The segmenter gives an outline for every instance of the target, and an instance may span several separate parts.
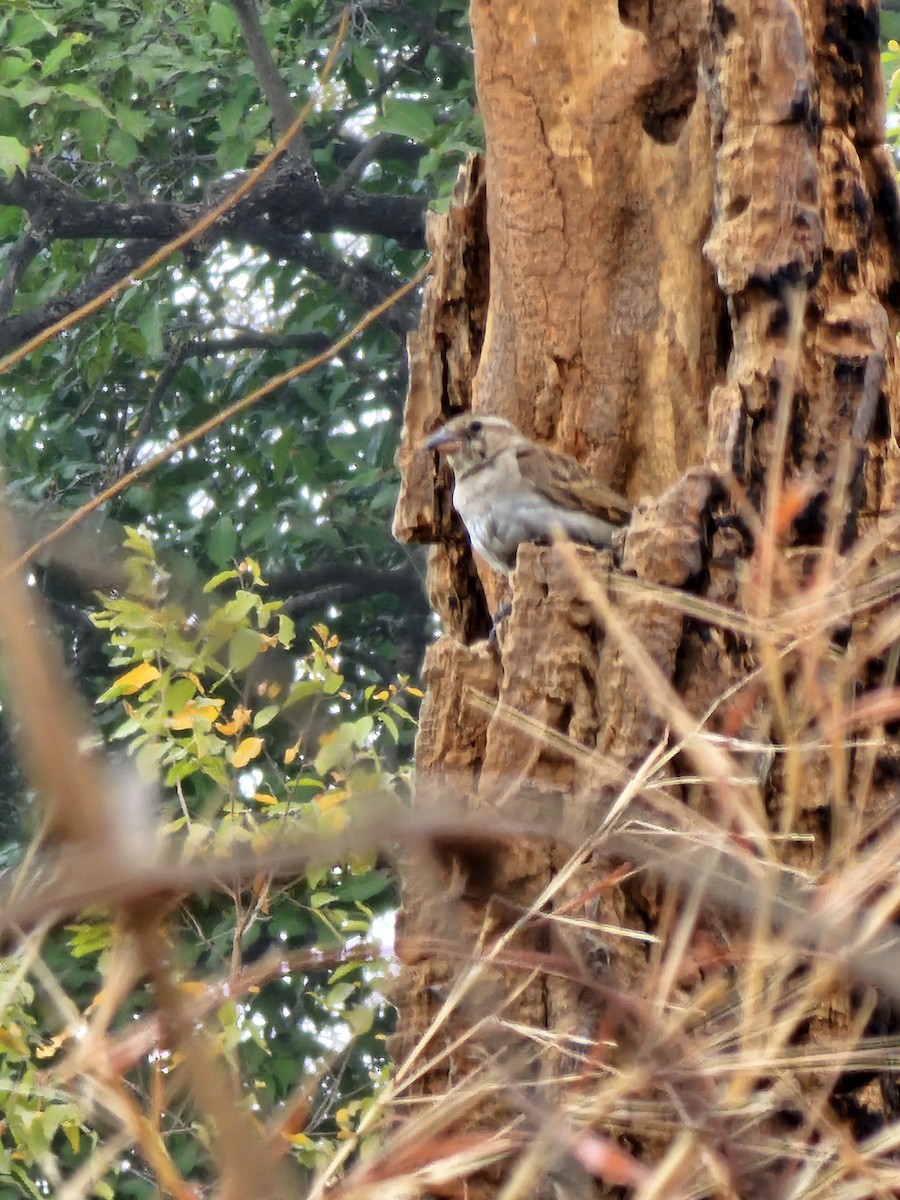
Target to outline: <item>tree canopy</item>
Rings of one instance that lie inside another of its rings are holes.
[[[50,339],[5,371],[0,394],[4,464],[12,494],[29,504],[69,511],[176,438],[307,355],[323,350],[370,307],[386,298],[421,264],[427,204],[447,192],[461,159],[479,138],[463,4],[357,4],[333,71],[319,92],[316,80],[340,29],[341,8],[333,4],[69,3],[12,3],[0,17],[4,54],[0,67],[0,162],[7,177],[0,183],[0,355],[14,350],[130,272],[227,194],[262,157],[311,96],[315,109],[289,149],[249,194],[197,238],[76,327]],[[415,297],[409,296],[315,374],[291,383],[118,497],[107,512],[121,523],[141,524],[204,572],[251,553],[296,614],[312,620],[349,606],[347,648],[365,665],[413,670],[422,655],[425,621],[414,562],[387,536],[395,487],[392,462],[405,384],[403,342],[415,315]],[[57,599],[74,603],[70,582]]]
[[[480,141],[464,3],[293,3],[14,1],[0,12],[0,454],[22,541],[28,545],[235,402],[330,346],[413,276],[425,260],[425,213],[449,194],[460,163]],[[393,466],[406,383],[405,336],[415,323],[417,298],[409,293],[312,372],[286,383],[118,492],[88,523],[31,559],[31,579],[47,602],[73,678],[109,738],[164,784],[163,816],[195,853],[271,835],[282,823],[337,833],[355,801],[403,786],[395,771],[408,757],[417,691],[410,683],[431,633],[419,556],[389,538],[397,478]],[[307,1086],[309,1114],[288,1129],[298,1156],[312,1162],[323,1139],[346,1136],[381,1074],[390,1010],[375,995],[378,951],[353,950],[395,898],[386,865],[363,855],[342,866],[312,864],[288,883],[198,894],[178,911],[179,977],[196,996],[198,1018],[214,1013],[220,1050],[238,1057],[248,1093],[270,1114]],[[109,922],[87,917],[41,943],[40,954],[73,1007],[67,1010],[15,973],[4,977],[7,1086],[0,1175],[36,1195],[87,1159],[105,1121],[89,1130],[63,1087],[58,1093],[36,1065],[70,1049],[71,1024],[118,960]],[[4,705],[0,839],[13,859],[34,819],[8,742],[13,723]],[[140,988],[122,993],[117,1029],[125,1043],[130,1019],[149,1039],[123,1051],[122,1069],[141,1096],[154,1089],[145,998]],[[146,261],[229,198],[290,128],[306,104],[310,115],[268,171],[203,231],[147,270]],[[184,1176],[203,1178],[203,1152],[184,1108],[173,1102],[165,1121],[166,1152]],[[158,1163],[143,1148],[101,1186],[117,1196],[146,1195]],[[116,296],[63,329],[53,329],[121,280]],[[274,964],[287,953],[291,975]]]

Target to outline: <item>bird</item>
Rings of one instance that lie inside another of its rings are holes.
[[[509,421],[498,416],[465,413],[449,420],[428,438],[424,446],[446,458],[454,473],[453,504],[468,534],[473,548],[493,569],[508,577],[515,565],[518,546],[524,542],[551,543],[561,532],[572,541],[598,547],[611,546],[617,529],[630,520],[630,503],[597,479],[573,457],[533,443]]]

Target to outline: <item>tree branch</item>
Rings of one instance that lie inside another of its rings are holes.
[[[204,233],[204,239],[253,242],[262,218],[282,232],[342,233],[389,236],[410,249],[424,248],[425,199],[397,196],[339,195],[333,200],[308,173],[286,166],[271,172],[254,191]],[[204,211],[204,204],[146,202],[135,204],[86,200],[75,194],[50,189],[44,179],[30,173],[26,181],[8,183],[0,179],[0,203],[24,208],[29,213],[40,211],[48,239],[127,238],[171,239],[184,233]]]
[[[332,341],[327,335],[314,333],[292,334],[277,334],[248,331],[229,338],[194,339],[173,349],[156,381],[142,413],[138,426],[125,451],[120,456],[114,478],[120,478],[133,468],[137,452],[149,433],[162,400],[182,365],[192,357],[205,357],[248,349],[297,349],[311,355],[320,352]]]
[[[28,267],[44,246],[44,239],[37,235],[31,222],[11,250],[7,258],[7,268],[0,282],[0,317],[6,316],[11,306],[20,283]]]
[[[394,19],[392,23],[397,30],[404,24],[419,35],[420,39],[426,43],[426,48],[432,45],[446,53],[470,63],[474,54],[470,47],[445,35],[433,24],[409,7],[395,0],[355,0],[353,7],[354,15],[364,17],[367,12],[379,12],[387,14]],[[323,27],[323,35],[327,36],[338,28],[341,17],[337,16]]]
[[[155,251],[159,241],[168,240],[189,228],[202,206],[150,203],[135,205],[85,201],[75,196],[56,196],[41,176],[25,180],[20,176],[9,184],[0,180],[0,204],[7,202],[39,212],[44,245],[56,237],[125,238],[138,233],[152,240],[136,240],[112,255],[80,286],[27,313],[0,320],[0,355],[10,350],[95,297]],[[260,189],[203,235],[203,249],[222,239],[249,245],[305,267],[344,293],[363,310],[385,299],[396,287],[396,280],[362,259],[351,267],[302,236],[296,228],[297,198],[288,185],[288,177],[297,183],[297,172],[287,172],[267,191]],[[401,197],[343,197],[330,207],[317,183],[314,187],[319,219],[309,222],[309,230],[360,230],[367,224],[366,213],[372,218],[365,232],[397,237],[397,226],[405,225],[404,245],[424,245],[425,202]],[[393,307],[383,318],[388,327],[403,338],[415,321],[413,304]],[[348,219],[341,221],[338,210],[343,210]],[[261,210],[260,198],[270,206]],[[23,268],[13,278],[20,281]]]
[[[246,47],[261,87],[273,116],[278,135],[283,136],[292,124],[296,116],[294,103],[286,86],[281,78],[272,56],[259,19],[259,13],[253,0],[230,0],[240,23]],[[301,128],[286,148],[286,153],[310,163],[310,152],[305,133]]]
[[[436,26],[407,5],[402,4],[386,3],[383,8],[391,10],[397,18],[409,26],[424,42],[439,49],[449,55],[457,58],[469,65],[474,56],[471,48],[441,33]]]
[[[93,299],[151,255],[157,247],[157,242],[136,241],[112,255],[100,265],[91,277],[82,284],[27,313],[10,317],[0,322],[0,355],[4,354]]]
[[[295,617],[329,606],[378,595],[391,595],[412,602],[420,595],[422,612],[428,611],[421,578],[412,561],[408,559],[401,567],[389,569],[373,567],[357,563],[334,563],[302,570],[284,570],[267,576],[272,595],[289,595],[284,604],[285,611]]]
[[[398,281],[366,258],[359,258],[352,265],[332,255],[305,238],[299,246],[295,246],[289,257],[347,296],[352,302],[364,311],[384,301],[398,287]],[[403,338],[415,326],[419,304],[413,296],[407,301],[394,305],[383,317],[385,325]],[[280,254],[279,243],[267,239],[268,244],[264,247],[276,256]]]
[[[361,147],[355,156],[343,169],[338,178],[328,190],[328,194],[332,201],[336,201],[344,197],[353,185],[358,182],[364,171],[382,149],[391,136],[387,133],[381,132],[368,139]]]

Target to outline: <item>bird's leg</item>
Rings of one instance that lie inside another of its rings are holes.
[[[495,629],[499,623],[511,614],[512,610],[512,601],[507,601],[500,605],[496,612],[492,617],[492,625]]]
[[[510,600],[501,604],[491,619],[491,627],[488,639],[491,644],[499,651],[498,631],[500,623],[511,614],[512,608],[512,604]]]

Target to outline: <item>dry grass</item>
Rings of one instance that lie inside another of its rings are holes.
[[[40,878],[30,862],[5,897],[6,926],[29,927],[10,959],[51,998],[70,1043],[47,1075],[72,1093],[105,1135],[78,1176],[54,1184],[58,1196],[85,1197],[113,1159],[130,1147],[156,1178],[161,1193],[179,1198],[261,1195],[360,1198],[466,1194],[502,1163],[501,1200],[532,1195],[537,1179],[550,1178],[565,1194],[580,1195],[591,1178],[643,1198],[764,1195],[800,1200],[895,1196],[900,1190],[900,1127],[879,1094],[880,1080],[892,1081],[900,1048],[892,1015],[900,1004],[900,954],[894,921],[900,904],[900,830],[894,820],[896,790],[877,773],[880,753],[894,762],[893,738],[884,727],[900,718],[900,693],[891,685],[897,661],[896,569],[870,566],[877,542],[870,538],[805,581],[795,582],[775,536],[777,588],[767,582],[763,600],[749,590],[741,613],[629,581],[627,602],[670,603],[694,619],[732,630],[758,650],[758,667],[703,715],[690,713],[623,620],[623,609],[562,545],[582,595],[643,682],[648,700],[665,718],[670,734],[627,779],[614,765],[508,711],[496,715],[595,769],[598,786],[616,781],[618,795],[600,824],[526,911],[474,948],[447,940],[405,948],[407,955],[438,955],[454,964],[452,981],[431,1022],[327,1170],[303,1182],[290,1165],[290,1135],[302,1129],[314,1080],[298,1078],[292,1102],[263,1118],[246,1110],[242,1083],[203,1026],[218,1001],[303,965],[283,956],[209,985],[200,996],[184,992],[174,967],[168,916],[178,897],[219,877],[293,871],[309,860],[375,844],[388,852],[400,839],[426,862],[436,841],[455,837],[488,842],[561,835],[559,830],[474,824],[461,815],[435,823],[386,815],[328,845],[284,844],[246,859],[190,861],[138,852],[96,760],[78,752],[86,727],[74,703],[59,687],[54,650],[39,624],[28,589],[7,580],[2,618],[5,659],[15,671],[26,763],[46,805]],[[53,920],[101,902],[114,913],[119,933],[102,994],[89,1011],[78,1011],[41,958],[42,939]],[[638,985],[626,990],[558,950],[524,952],[520,934],[536,925],[552,927],[559,947],[573,933],[582,945],[645,944],[646,969]],[[160,1134],[160,1116],[172,1086],[186,1092],[219,1178],[204,1190],[180,1176]],[[520,994],[539,977],[569,980],[591,995],[594,1025],[562,1031],[524,1022],[516,1015]],[[659,927],[649,934],[601,919],[594,901],[627,881],[651,880],[662,896]],[[710,731],[712,716],[738,710],[746,688],[775,713],[770,740]],[[835,802],[828,853],[796,821],[810,806],[803,779],[811,768]],[[118,1005],[139,978],[151,979],[156,1009],[126,1036],[109,1032]],[[159,1074],[155,1095],[135,1091],[129,1073],[161,1046],[181,1059],[171,1079]],[[851,1104],[835,1103],[835,1085],[853,1072],[871,1080],[854,1098],[886,1118],[863,1136]],[[422,1082],[463,1057],[469,1065],[443,1096],[422,1096]],[[711,817],[682,804],[676,764],[712,799]],[[852,683],[875,658],[889,664],[881,687],[857,696]],[[772,775],[786,782],[778,820],[766,809],[765,790]],[[471,1128],[470,1115],[493,1105],[504,1116],[496,1129]],[[587,863],[608,865],[587,891],[574,891]],[[847,651],[835,651],[833,631],[850,623],[857,629]],[[15,558],[6,529],[3,556]],[[746,764],[765,760],[763,777]]]
[[[813,568],[801,567],[786,548],[791,521],[809,493],[773,472],[761,523],[734,489],[734,503],[757,535],[739,606],[730,607],[629,579],[616,579],[612,595],[561,545],[575,587],[642,683],[647,707],[665,720],[668,735],[630,771],[491,701],[492,717],[574,758],[597,789],[616,791],[592,834],[575,846],[546,888],[498,932],[487,920],[476,946],[438,933],[402,947],[407,961],[432,956],[452,965],[429,1028],[421,1031],[355,1132],[313,1181],[300,1176],[290,1157],[291,1137],[302,1131],[317,1080],[298,1076],[290,1102],[267,1115],[248,1111],[245,1085],[206,1027],[218,1003],[309,965],[309,956],[279,955],[187,992],[177,972],[170,914],[180,899],[226,878],[251,882],[260,871],[287,875],[311,861],[404,844],[451,914],[458,901],[434,866],[433,848],[450,841],[491,848],[529,840],[565,843],[566,830],[472,819],[449,802],[472,783],[445,778],[446,814],[440,821],[381,813],[338,839],[278,845],[239,857],[183,860],[157,836],[141,790],[82,751],[89,724],[61,683],[57,652],[22,581],[6,575],[0,617],[4,662],[14,685],[24,763],[43,803],[43,828],[36,847],[3,896],[4,929],[19,936],[7,959],[7,986],[27,977],[47,996],[59,1019],[61,1051],[44,1078],[70,1093],[101,1137],[79,1173],[63,1181],[49,1158],[44,1169],[56,1196],[77,1200],[128,1150],[140,1159],[164,1196],[232,1200],[262,1196],[387,1200],[428,1195],[524,1197],[547,1178],[562,1196],[591,1195],[592,1180],[646,1200],[761,1196],[792,1200],[847,1200],[900,1195],[900,1124],[894,1119],[900,997],[900,848],[893,726],[900,721],[898,667],[900,569],[884,550],[900,519],[888,519],[840,554],[850,450],[839,466],[827,532]],[[628,607],[654,603],[744,641],[753,665],[703,713],[692,713],[628,626]],[[41,956],[47,931],[55,921],[100,906],[113,915],[118,933],[101,992],[87,1009],[77,1007]],[[215,1168],[216,1182],[202,1186],[180,1174],[160,1130],[174,1093],[188,1095],[197,1133]],[[520,998],[535,982],[554,979],[576,988],[590,1019],[564,1029],[521,1019]],[[657,889],[660,921],[649,932],[610,919],[602,901],[625,885]],[[640,942],[645,969],[629,984],[589,967],[570,947],[630,948]],[[112,1032],[115,1015],[137,980],[151,982],[154,1009],[125,1034]],[[827,851],[808,821],[810,777],[831,805]],[[164,1051],[178,1069],[158,1065],[148,1091],[137,1088],[134,1069]],[[0,558],[8,564],[20,558],[5,519],[0,524]],[[776,423],[775,462],[784,451],[788,404]],[[743,727],[750,706],[766,714],[761,735]],[[688,788],[709,798],[704,813],[682,802]],[[444,1074],[448,1090],[428,1096],[427,1080]],[[522,934],[538,929],[550,935],[527,950]],[[494,1109],[494,1126],[473,1124],[472,1115]],[[835,635],[848,627],[853,635],[843,649]],[[864,1109],[881,1118],[864,1129]],[[861,689],[876,667],[878,685]]]

